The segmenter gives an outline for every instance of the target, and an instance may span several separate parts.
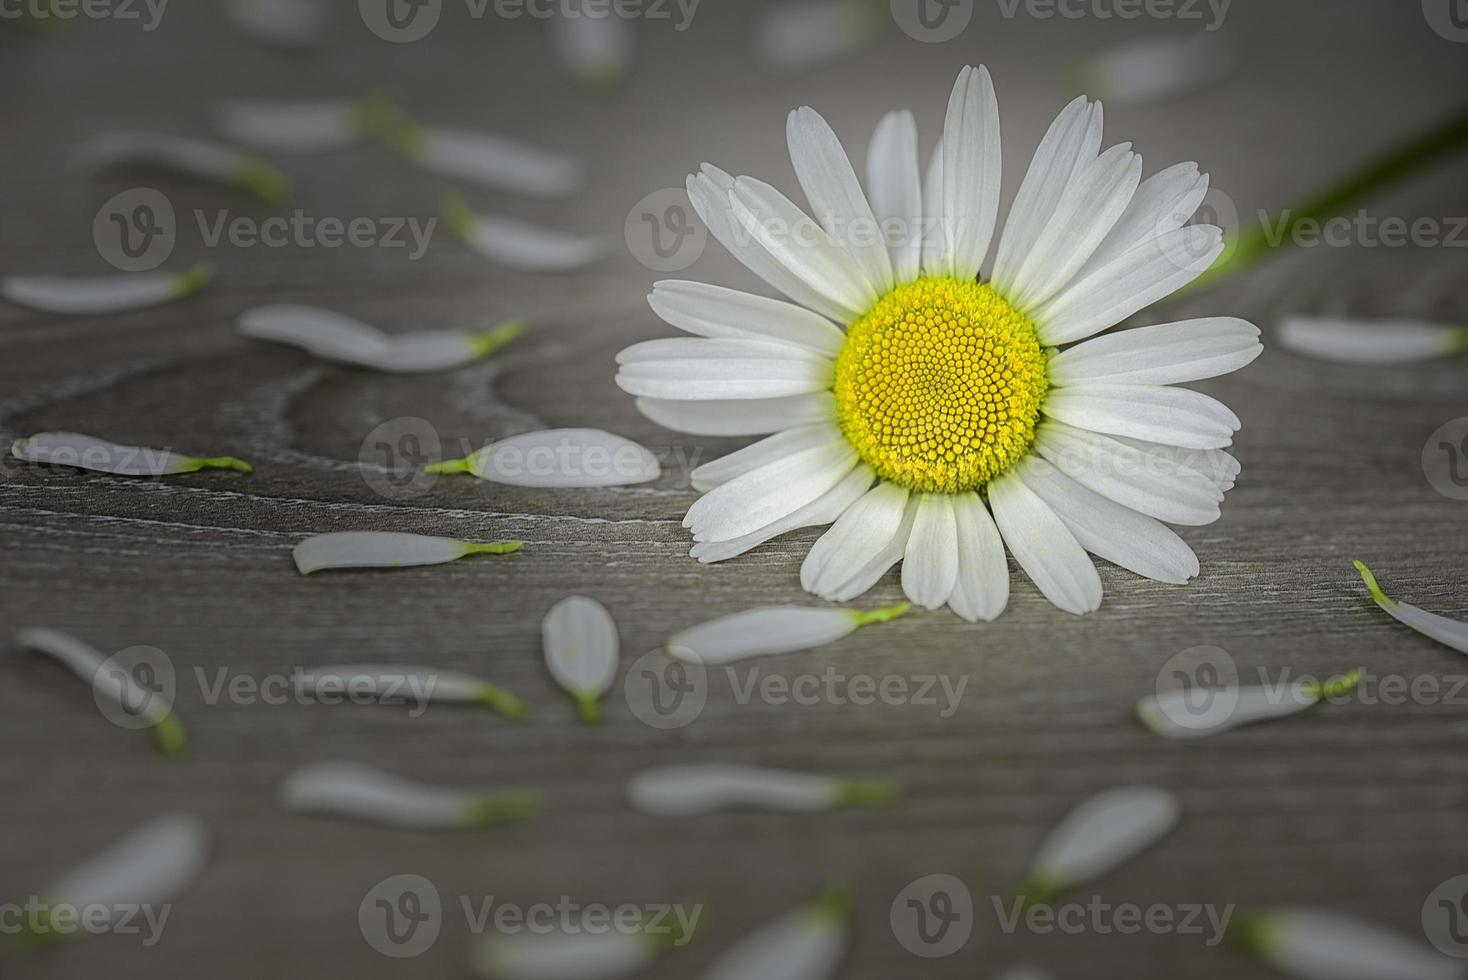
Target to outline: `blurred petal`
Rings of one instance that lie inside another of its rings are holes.
[[[399,827],[419,829],[446,829],[480,827],[527,818],[539,805],[537,794],[521,791],[485,794],[414,783],[366,765],[349,762],[324,762],[306,765],[290,773],[281,786],[280,801],[284,808],[298,812],[345,817]]]
[[[844,806],[871,806],[892,803],[901,792],[894,784],[853,782],[834,778],[730,764],[693,764],[662,767],[643,771],[629,781],[628,796],[634,807],[652,815],[676,817],[697,816],[736,806],[802,813],[816,812]]]
[[[1402,623],[1438,642],[1464,653],[1468,653],[1468,622],[1455,620],[1423,610],[1417,607],[1391,599],[1381,590],[1369,568],[1358,559],[1354,563],[1379,607]]]
[[[1313,316],[1297,316],[1286,319],[1279,327],[1278,339],[1281,346],[1291,351],[1324,360],[1363,365],[1397,365],[1451,356],[1468,351],[1468,328],[1404,320],[1371,320]]]
[[[546,615],[542,623],[543,652],[548,669],[558,684],[575,698],[584,721],[591,723],[599,719],[599,700],[610,688],[617,674],[620,643],[616,624],[606,608],[594,600],[579,596],[572,596],[558,602]]]
[[[447,563],[472,554],[504,555],[519,551],[524,542],[476,543],[441,537],[389,532],[358,531],[329,533],[308,538],[293,548],[293,559],[302,576],[324,569],[367,568],[392,568]]]
[[[1081,63],[1081,76],[1084,88],[1094,97],[1119,106],[1138,105],[1186,95],[1220,81],[1232,73],[1238,63],[1238,53],[1230,40],[1215,33],[1196,32],[1173,37],[1146,38],[1108,47]]]
[[[1033,862],[1023,890],[1035,901],[1044,902],[1065,889],[1088,882],[1111,870],[1161,839],[1175,827],[1180,817],[1179,803],[1172,794],[1164,790],[1144,787],[1129,787],[1103,793],[1085,802],[1070,814],[1045,840]]]
[[[250,464],[234,457],[188,457],[169,451],[117,444],[84,434],[65,432],[43,432],[17,440],[12,444],[11,452],[14,457],[28,462],[70,467],[118,475],[157,476],[195,472],[205,469],[228,469],[249,473],[252,469]]]
[[[819,647],[843,638],[862,626],[898,618],[908,610],[904,604],[866,612],[854,610],[780,606],[758,608],[719,618],[679,632],[668,640],[667,648],[670,655],[708,665],[725,664],[752,657],[785,653]]]
[[[581,268],[598,260],[605,253],[602,243],[594,238],[562,233],[541,228],[510,218],[493,215],[478,215],[471,212],[461,198],[451,195],[442,203],[444,222],[468,247],[490,261],[518,270],[534,272],[563,272]]]
[[[1462,980],[1462,962],[1451,960],[1413,940],[1409,940],[1352,917],[1312,908],[1278,908],[1255,914],[1241,926],[1244,942],[1254,953],[1279,970],[1304,980]]]
[[[269,204],[280,204],[289,199],[291,192],[290,180],[261,158],[216,142],[157,133],[116,131],[97,136],[84,145],[80,154],[87,165],[97,170],[132,168],[155,170],[240,188],[254,194]]]
[[[432,703],[482,703],[510,717],[523,717],[526,709],[517,698],[493,684],[463,673],[414,666],[394,665],[345,665],[310,668],[294,677],[296,690],[299,695],[324,698],[348,696],[355,699],[369,697],[390,703],[408,701],[424,705]]]
[[[0,279],[0,295],[13,304],[45,312],[64,314],[100,314],[133,310],[159,305],[191,296],[214,277],[213,265],[201,263],[179,274],[159,273],[140,273],[94,277],[7,276]]]

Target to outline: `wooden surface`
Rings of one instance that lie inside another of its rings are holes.
[[[968,686],[951,718],[922,705],[740,704],[719,675],[695,724],[667,732],[640,723],[616,686],[601,728],[585,729],[540,663],[539,618],[567,593],[596,596],[619,620],[626,666],[679,627],[758,604],[802,601],[797,565],[816,532],[794,533],[740,560],[708,569],[686,557],[687,458],[712,458],[738,443],[680,438],[645,421],[612,382],[614,353],[629,342],[669,334],[641,299],[654,279],[621,241],[632,204],[708,160],[794,188],[782,143],[784,112],[808,102],[858,147],[885,109],[912,106],[930,143],[956,69],[983,60],[998,80],[1009,195],[1053,111],[1072,95],[1066,70],[1094,45],[1180,25],[1008,20],[984,12],[960,41],[923,46],[892,29],[862,56],[809,76],[779,77],[750,62],[746,5],[707,3],[684,34],[650,25],[632,84],[603,101],[576,92],[548,65],[539,24],[468,19],[455,4],[429,40],[395,47],[370,36],[343,4],[340,42],[315,57],[269,53],[229,35],[207,5],[177,5],[152,34],[122,23],[80,24],[49,40],[1,22],[0,271],[105,273],[89,230],[99,204],[133,185],[164,189],[177,210],[269,214],[229,194],[168,179],[82,175],[71,153],[88,134],[115,124],[203,134],[217,99],[352,96],[384,86],[424,120],[507,130],[585,159],[592,173],[584,194],[553,204],[472,191],[474,206],[605,237],[609,259],[566,278],[520,275],[489,266],[441,233],[420,262],[389,249],[209,248],[186,226],[171,265],[210,258],[220,279],[195,300],[130,315],[68,320],[0,307],[0,441],[41,429],[77,429],[126,442],[248,457],[257,471],[140,481],[6,463],[0,482],[0,623],[67,628],[107,652],[144,643],[170,655],[196,753],[182,765],[161,762],[145,736],[108,725],[85,688],[51,662],[15,652],[0,661],[1,902],[22,897],[151,815],[178,808],[200,813],[218,837],[208,873],[178,902],[159,945],[106,936],[30,961],[0,958],[0,974],[38,978],[460,977],[468,934],[457,896],[513,902],[707,902],[710,930],[651,976],[690,977],[744,931],[842,877],[861,892],[848,978],[981,977],[1025,959],[1065,977],[1249,978],[1261,969],[1184,935],[1000,935],[989,898],[1013,887],[1046,829],[1089,793],[1140,781],[1176,790],[1186,810],[1178,833],[1078,897],[1137,903],[1316,904],[1359,914],[1422,940],[1419,909],[1435,885],[1468,869],[1468,704],[1351,704],[1198,744],[1168,744],[1142,731],[1130,711],[1174,653],[1203,644],[1226,648],[1242,668],[1461,677],[1463,659],[1392,623],[1369,603],[1348,559],[1367,558],[1396,595],[1447,615],[1468,616],[1465,505],[1435,493],[1422,472],[1421,447],[1437,426],[1468,413],[1462,360],[1377,372],[1313,363],[1273,348],[1242,374],[1199,386],[1238,410],[1243,473],[1217,525],[1183,530],[1204,568],[1191,588],[1165,588],[1102,563],[1106,605],[1083,619],[1057,612],[1017,575],[1008,611],[995,624],[970,627],[948,613],[911,616],[821,651],[759,663],[762,675],[942,676]],[[1196,158],[1243,213],[1284,204],[1333,172],[1446,112],[1462,97],[1467,48],[1436,36],[1413,3],[1238,3],[1225,26],[1246,54],[1241,71],[1216,90],[1155,108],[1107,108],[1109,140],[1134,139],[1149,167]],[[670,454],[659,483],[606,491],[530,491],[448,478],[406,499],[380,494],[358,455],[375,425],[405,415],[425,419],[451,448],[541,426],[605,426]],[[1468,316],[1462,250],[1318,248],[1145,316],[1158,321],[1207,312],[1254,317],[1270,343],[1279,314],[1296,309]],[[432,783],[542,789],[547,812],[525,826],[480,834],[418,834],[288,815],[274,803],[279,779],[298,763],[339,758],[367,761]],[[437,377],[386,377],[331,366],[235,335],[232,318],[251,305],[279,300],[334,307],[388,327],[486,324],[524,315],[534,330],[498,359]],[[909,798],[896,808],[805,817],[744,812],[672,823],[632,812],[622,786],[642,766],[716,759],[903,781]],[[264,677],[318,664],[412,662],[488,675],[527,699],[533,718],[516,725],[464,710],[207,703],[194,671]],[[295,205],[313,216],[429,217],[446,183],[415,173],[378,147],[279,161],[299,185]],[[297,577],[289,549],[307,534],[357,527],[527,540],[523,554],[413,571]],[[962,877],[979,907],[973,939],[950,959],[918,960],[893,939],[887,907],[907,882],[936,871]],[[405,872],[431,878],[449,907],[438,943],[418,958],[389,960],[363,941],[357,906],[378,881]],[[1467,207],[1461,158],[1369,206],[1376,216],[1455,216]],[[714,245],[686,276],[752,287],[752,279]],[[867,601],[900,598],[890,574]]]

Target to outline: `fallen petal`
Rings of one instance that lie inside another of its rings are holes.
[[[609,10],[599,14],[588,14],[583,3],[565,9],[548,23],[553,54],[564,71],[582,88],[595,93],[609,92],[620,87],[630,72],[635,46],[634,22]]]
[[[391,568],[448,563],[472,554],[506,555],[520,550],[524,544],[520,541],[477,543],[447,538],[404,533],[361,531],[328,533],[307,538],[293,549],[293,559],[302,576],[324,569],[365,568]]]
[[[524,331],[521,321],[512,321],[483,332],[427,331],[390,335],[351,317],[325,309],[291,304],[275,304],[252,309],[241,315],[237,323],[243,336],[300,347],[326,360],[393,373],[425,373],[463,366],[493,353]]]
[[[347,148],[358,142],[364,134],[360,106],[344,101],[286,102],[235,101],[224,104],[219,111],[217,122],[220,133],[237,142],[267,151],[304,152],[324,152]]]
[[[44,312],[64,314],[98,314],[129,311],[159,305],[186,298],[197,292],[214,277],[214,267],[207,263],[201,263],[180,274],[158,273],[142,273],[89,277],[11,276],[0,278],[0,296],[17,305]]]
[[[1279,325],[1278,339],[1281,346],[1291,351],[1324,360],[1361,365],[1396,365],[1452,356],[1468,351],[1468,328],[1405,320],[1365,320],[1334,317],[1299,317],[1290,317]]]
[[[603,255],[603,246],[597,239],[560,233],[536,227],[514,219],[498,216],[481,216],[471,212],[461,198],[450,196],[443,202],[441,210],[446,226],[470,248],[491,261],[522,271],[541,272],[570,271],[591,264]]]
[[[346,817],[406,828],[443,829],[483,827],[530,817],[540,805],[538,795],[523,791],[483,794],[414,783],[365,765],[348,762],[326,762],[307,765],[292,772],[281,786],[281,805],[291,811]]]
[[[1450,960],[1428,948],[1351,917],[1311,908],[1282,908],[1251,915],[1238,929],[1245,946],[1276,968],[1305,980],[1461,980],[1464,974],[1461,962]]]
[[[116,444],[88,435],[66,432],[44,432],[16,440],[10,449],[14,457],[30,462],[69,467],[118,475],[157,476],[194,472],[205,469],[229,469],[247,473],[253,471],[250,464],[234,457],[187,457],[170,451]]]
[[[756,656],[779,654],[814,648],[837,641],[862,626],[893,620],[905,614],[909,607],[906,602],[868,612],[854,610],[799,607],[767,607],[750,610],[713,620],[680,632],[669,639],[667,646],[670,655],[708,665],[721,665]]]
[[[643,933],[566,931],[543,933],[525,932],[487,935],[476,942],[471,950],[470,969],[473,974],[486,980],[615,980],[636,974],[653,963],[660,949],[659,945]]]
[[[1171,739],[1195,739],[1220,734],[1255,723],[1289,717],[1306,711],[1325,700],[1343,697],[1358,685],[1364,673],[1358,670],[1325,683],[1303,680],[1277,687],[1260,686],[1213,690],[1179,689],[1141,699],[1136,709],[1139,718],[1152,733]]]
[[[809,72],[852,54],[873,41],[881,32],[887,19],[886,5],[855,3],[850,0],[784,0],[763,8],[756,20],[753,44],[756,58],[769,67],[785,72]]]
[[[288,178],[259,157],[216,142],[148,132],[112,132],[96,137],[83,147],[82,157],[93,169],[143,168],[181,174],[192,178],[242,188],[272,205],[284,203],[291,196],[291,185]]]
[[[1425,611],[1417,607],[1391,599],[1381,590],[1369,568],[1361,561],[1357,560],[1353,563],[1361,575],[1378,606],[1390,615],[1406,625],[1436,641],[1464,653],[1468,653],[1468,623]]]
[[[328,7],[319,0],[226,0],[223,6],[230,21],[240,32],[262,44],[287,49],[307,49],[317,47],[325,42],[329,32],[331,17]]]
[[[527,714],[523,703],[507,691],[473,676],[457,672],[396,665],[348,665],[312,668],[296,677],[296,691],[303,696],[339,696],[348,693],[355,697],[369,697],[392,701],[411,701],[418,704],[443,703],[482,703],[509,717],[520,718]]]
[[[880,806],[896,802],[901,789],[894,783],[865,782],[731,764],[692,764],[661,767],[641,772],[628,783],[628,796],[633,805],[647,814],[676,817],[701,815],[732,807],[748,807],[802,813],[809,813],[850,806]]]
[[[745,936],[720,956],[703,976],[703,980],[825,980],[833,975],[843,956],[847,944],[853,895],[845,888],[831,888],[816,900],[794,910]]]
[[[1120,106],[1138,105],[1180,97],[1205,88],[1231,74],[1238,65],[1238,52],[1229,39],[1207,32],[1174,37],[1147,38],[1109,47],[1081,65],[1083,88],[1091,97]]]
[[[467,181],[494,189],[537,198],[563,197],[575,192],[583,182],[582,169],[573,159],[538,148],[503,134],[452,128],[414,125],[398,131],[392,138],[393,145],[411,161],[426,171],[445,177]]]
[[[615,622],[604,606],[594,600],[579,596],[571,596],[560,601],[548,611],[542,622],[543,652],[548,669],[558,684],[575,698],[584,721],[591,724],[599,719],[599,700],[611,686],[616,676],[619,658],[619,637]]]
[[[470,473],[482,479],[517,486],[561,488],[584,488],[632,485],[659,479],[661,472],[657,459],[645,447],[619,436],[597,429],[552,429],[521,434],[488,445],[468,457],[429,465],[425,471],[434,474]]]
[[[1046,903],[1061,891],[1089,881],[1111,870],[1161,839],[1175,827],[1180,817],[1180,808],[1175,796],[1164,790],[1145,787],[1128,787],[1103,793],[1081,804],[1044,841],[1020,890],[1033,902]]]

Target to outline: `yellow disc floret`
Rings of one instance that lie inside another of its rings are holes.
[[[1008,469],[1027,452],[1033,440],[1041,403],[1047,391],[1046,359],[1033,324],[987,284],[935,276],[899,286],[881,298],[869,313],[851,326],[837,361],[834,388],[840,427],[861,456],[882,478],[919,491],[948,493],[979,488]]]

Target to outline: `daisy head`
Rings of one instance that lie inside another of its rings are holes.
[[[1239,419],[1216,399],[1174,385],[1236,371],[1262,352],[1255,326],[1234,318],[1206,318],[1097,335],[1187,284],[1210,266],[1224,248],[1220,228],[1188,224],[1209,183],[1191,162],[1142,178],[1142,159],[1125,143],[1102,150],[1102,105],[1078,98],[1063,109],[1040,143],[996,242],[1002,169],[998,107],[989,73],[983,67],[962,70],[948,104],[942,140],[923,171],[913,114],[893,111],[880,121],[867,149],[865,190],[835,133],[812,108],[792,111],[787,128],[790,153],[809,214],[767,183],[707,166],[687,180],[693,206],[716,238],[787,301],[684,280],[657,283],[649,301],[660,318],[693,337],[639,343],[619,353],[617,382],[649,417],[670,429],[707,436],[766,435],[761,441],[694,470],[693,483],[703,494],[685,517],[700,562],[727,560],[797,527],[831,524],[802,563],[801,584],[823,598],[845,602],[865,592],[899,561],[907,597],[928,609],[947,605],[967,620],[994,619],[1008,602],[1008,551],[1050,602],[1077,615],[1099,607],[1102,585],[1088,552],[1149,578],[1182,585],[1199,572],[1193,551],[1166,524],[1199,525],[1213,522],[1239,468],[1227,452]]]

